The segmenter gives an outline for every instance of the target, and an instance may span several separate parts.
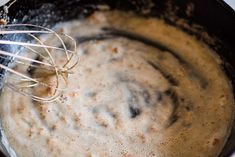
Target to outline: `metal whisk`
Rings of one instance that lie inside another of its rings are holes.
[[[0,43],[1,47],[0,54],[0,59],[7,61],[7,64],[0,64],[1,76],[4,82],[4,86],[8,87],[21,94],[31,96],[33,100],[40,101],[46,101],[48,102],[53,101],[60,96],[61,92],[66,90],[67,79],[69,74],[71,74],[71,70],[75,67],[78,61],[76,53],[76,41],[71,37],[63,33],[62,29],[58,31],[54,31],[48,28],[43,27],[30,24],[12,24],[8,25],[4,25],[0,26],[0,37],[1,35]]]

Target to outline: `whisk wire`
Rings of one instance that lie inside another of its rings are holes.
[[[0,54],[3,55],[13,57],[19,59],[26,60],[24,61],[29,61],[34,63],[41,64],[47,66],[52,67],[52,65],[48,63],[43,62],[36,60],[26,57],[25,57],[15,54],[0,50]],[[2,58],[4,58],[3,56]],[[6,60],[6,57],[5,58]]]
[[[13,60],[13,64],[12,67],[0,64],[0,68],[10,73],[5,75],[6,79],[5,83],[7,87],[19,93],[27,96],[31,96],[33,100],[50,102],[56,100],[66,88],[68,76],[68,74],[71,74],[70,70],[71,70],[78,64],[78,60],[76,52],[76,42],[71,36],[61,33],[55,31],[44,27],[31,24],[8,24],[0,27],[0,35],[26,35],[27,41],[18,41],[12,40],[0,39],[0,44],[5,45],[15,46],[19,46],[23,48],[20,53],[12,52],[8,51],[0,50],[0,56],[1,58]],[[34,91],[38,88],[48,88],[54,90],[49,95],[43,96],[40,93],[35,95]],[[65,55],[65,60],[61,66],[61,61],[59,62],[55,59],[56,54],[51,54],[59,52],[63,52],[59,54]],[[73,49],[68,49],[65,43],[65,38],[72,43],[69,44],[73,45]],[[53,84],[49,83],[45,80],[48,76],[54,78]],[[25,72],[29,68],[34,70],[33,74],[29,75]],[[41,35],[42,37],[44,40],[41,39]],[[60,43],[61,47],[58,46]],[[0,74],[2,76],[4,74]]]

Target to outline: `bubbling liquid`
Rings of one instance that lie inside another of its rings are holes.
[[[5,88],[1,94],[0,104],[1,118],[3,129],[11,146],[20,157],[59,157],[63,156],[76,157],[187,157],[213,157],[218,155],[225,143],[233,117],[233,95],[229,81],[221,69],[219,57],[215,54],[205,45],[178,29],[165,23],[164,21],[153,18],[141,18],[129,13],[123,13],[118,11],[96,12],[87,19],[67,22],[56,25],[54,30],[62,30],[76,39],[78,44],[79,63],[68,78],[68,90],[64,91],[59,99],[51,103],[35,102],[29,97],[24,97]],[[41,89],[33,88],[32,93],[50,94],[49,89]],[[53,52],[57,62],[64,59]],[[53,77],[46,79],[53,82]]]

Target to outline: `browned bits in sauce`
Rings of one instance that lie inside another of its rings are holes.
[[[51,139],[49,137],[46,141],[46,142],[49,146],[51,143]]]
[[[54,93],[56,86],[56,82],[52,80],[46,81],[43,80],[41,81],[45,83],[49,85],[47,86],[38,86],[37,88],[33,90],[33,93],[37,96],[41,96],[43,97],[48,96],[52,96]],[[50,78],[47,77],[44,78],[45,80]]]
[[[107,11],[92,14],[88,19],[62,24],[55,27],[56,31],[62,33],[67,32],[73,36],[78,43],[77,49],[79,60],[78,66],[73,69],[73,74],[64,75],[65,79],[64,84],[68,85],[68,90],[61,90],[62,94],[53,102],[38,103],[27,97],[23,99],[19,95],[7,90],[1,94],[0,109],[4,116],[0,115],[4,128],[10,128],[5,130],[10,141],[17,141],[10,143],[19,156],[41,157],[49,155],[42,152],[48,152],[50,157],[72,157],[76,156],[93,157],[154,157],[158,156],[169,157],[173,154],[177,157],[194,157],[199,156],[206,151],[205,156],[214,156],[225,141],[225,136],[229,127],[231,111],[230,101],[233,97],[228,86],[228,81],[223,74],[207,48],[192,37],[185,34],[176,28],[168,25],[161,20],[156,19],[135,17],[128,13],[123,14],[118,12]],[[40,77],[49,87],[41,85],[31,89],[34,95],[46,97],[52,94],[57,84],[54,74],[34,68],[25,73],[33,77]],[[50,50],[55,57],[57,63],[63,62],[63,58]],[[200,88],[204,81],[208,84],[207,88]],[[25,143],[24,149],[20,144],[23,136]],[[47,40],[52,38],[41,36],[41,40]],[[72,48],[70,43],[64,42],[68,48]],[[42,151],[37,154],[35,148]],[[43,61],[43,56],[38,60]]]
[[[80,115],[79,114],[75,114],[74,118],[75,122],[80,123]]]
[[[128,67],[133,68],[135,66],[133,64],[129,64]]]
[[[91,74],[92,70],[91,68],[87,68],[86,70],[89,74],[90,72]]]
[[[25,109],[26,108],[22,105],[19,105],[19,107],[17,107],[17,113],[22,114]]]
[[[38,111],[39,115],[42,120],[45,120],[47,111],[48,109],[46,105],[37,104],[35,105]]]
[[[32,128],[30,128],[28,133],[28,137],[32,138],[34,132],[33,132]]]
[[[61,116],[60,119],[62,122],[67,123],[68,123],[68,121],[66,117],[65,116]]]
[[[58,129],[58,125],[54,124],[51,129],[54,131],[54,130]]]
[[[157,132],[157,128],[153,127],[150,127],[148,130],[149,133],[156,133]]]
[[[113,47],[115,48],[112,48],[112,52],[115,54],[119,53],[118,52],[118,48],[117,47]]]
[[[86,154],[86,157],[92,157],[92,154],[90,152],[87,156]]]
[[[145,143],[146,142],[146,138],[144,134],[141,133],[137,135],[141,142],[141,143]]]
[[[70,97],[75,98],[79,95],[78,94],[77,92],[70,92],[69,95]]]
[[[214,146],[219,144],[220,140],[219,142],[219,139],[215,138],[213,141],[212,145]]]
[[[64,29],[62,28],[60,28],[58,32],[60,33],[64,33]]]

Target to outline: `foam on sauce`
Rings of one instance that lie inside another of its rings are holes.
[[[165,23],[161,20],[150,18],[142,18],[126,13],[107,11],[109,12],[96,12],[87,19],[58,24],[55,29],[63,28],[65,32],[78,40],[78,53],[80,57],[79,65],[73,70],[74,74],[69,77],[69,88],[74,90],[65,91],[58,101],[50,103],[40,103],[32,101],[30,97],[24,97],[5,88],[1,94],[0,103],[1,119],[4,131],[12,147],[20,157],[76,157],[170,157],[215,157],[220,152],[226,140],[233,117],[233,95],[228,80],[220,68],[220,62],[217,56],[207,47],[193,37]],[[32,92],[41,93],[41,89],[35,88]],[[169,49],[159,47],[160,43]],[[89,40],[95,37],[98,40]],[[55,55],[58,59],[63,59]]]

